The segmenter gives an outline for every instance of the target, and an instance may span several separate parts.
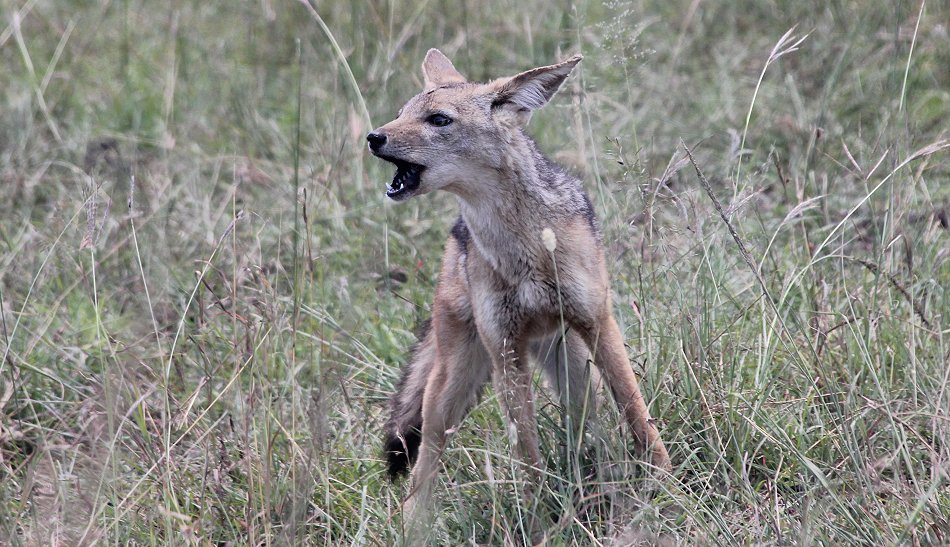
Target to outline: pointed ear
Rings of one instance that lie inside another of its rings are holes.
[[[435,88],[441,85],[466,82],[465,77],[456,70],[452,63],[440,50],[432,48],[428,51],[424,60],[422,67],[425,83],[426,90]]]
[[[512,107],[517,111],[529,113],[540,108],[546,104],[558,90],[576,65],[582,60],[582,55],[575,55],[569,59],[554,65],[536,68],[517,75],[506,80],[501,80],[493,84],[497,89],[497,94],[492,106]]]

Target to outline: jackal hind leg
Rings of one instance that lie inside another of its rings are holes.
[[[489,358],[477,336],[473,325],[446,317],[435,325],[437,341],[436,360],[426,386],[422,406],[422,438],[418,458],[411,472],[411,489],[403,508],[410,527],[416,532],[424,531],[430,522],[430,502],[434,483],[437,477],[440,457],[446,446],[449,432],[458,427],[464,417],[477,400],[483,386],[487,383],[490,371]]]

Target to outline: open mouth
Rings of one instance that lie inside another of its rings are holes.
[[[410,196],[415,189],[419,188],[421,174],[425,168],[424,166],[392,157],[379,155],[378,157],[396,165],[396,171],[392,180],[388,186],[385,194],[392,199],[398,201]]]

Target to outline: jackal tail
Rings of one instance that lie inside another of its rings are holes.
[[[421,442],[423,396],[428,378],[435,361],[436,346],[430,320],[426,320],[421,326],[417,343],[411,352],[411,357],[408,363],[404,366],[390,405],[391,415],[385,429],[384,442],[384,451],[388,465],[388,473],[391,480],[395,480],[409,472],[411,466],[416,460]]]

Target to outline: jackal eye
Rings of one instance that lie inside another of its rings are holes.
[[[449,117],[442,114],[437,113],[431,115],[426,118],[426,122],[432,125],[439,127],[443,127],[449,125],[454,121]]]

